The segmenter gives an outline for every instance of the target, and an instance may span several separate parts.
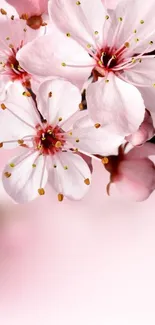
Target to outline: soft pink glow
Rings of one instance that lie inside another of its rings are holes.
[[[145,203],[130,203],[119,198],[106,197],[105,186],[108,181],[108,175],[103,168],[96,162],[93,184],[90,193],[80,202],[70,202],[66,200],[62,203],[58,203],[54,192],[49,190],[48,195],[37,200],[28,205],[20,206],[12,204],[1,189],[2,196],[0,201],[1,205],[0,276],[0,298],[1,304],[0,311],[0,321],[6,325],[41,325],[60,324],[71,325],[100,324],[113,325],[117,324],[122,325],[154,325],[155,320],[154,301],[155,279],[154,281],[155,265],[154,260],[155,256],[154,215],[154,193]]]

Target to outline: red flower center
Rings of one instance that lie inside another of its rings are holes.
[[[40,125],[36,127],[37,131],[37,134],[35,138],[34,139],[34,143],[38,151],[39,150],[42,154],[47,155],[53,155],[58,152],[61,151],[65,143],[64,134],[63,130],[59,127],[58,126],[54,127],[50,126],[52,125],[48,125],[43,129]]]
[[[19,63],[17,59],[16,58],[16,53],[17,53],[19,49],[18,47],[16,51],[12,45],[11,51],[12,49],[12,53],[9,57],[5,65],[6,69],[10,76],[12,80],[13,81],[18,80],[23,81],[23,85],[27,87],[29,87],[30,81],[30,76],[26,71],[21,68]],[[21,46],[20,49],[22,46],[21,44]]]

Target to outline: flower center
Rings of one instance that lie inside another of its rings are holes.
[[[106,50],[108,51],[103,51],[101,55],[100,60],[104,66],[104,67],[109,69],[109,70],[113,68],[115,65],[116,67],[117,61],[116,55],[112,53],[113,52]]]
[[[58,152],[63,150],[62,149],[66,141],[64,137],[64,133],[62,129],[61,128],[57,126],[53,127],[50,125],[45,125],[47,126],[43,129],[40,125],[36,127],[37,131],[36,137],[34,139],[34,143],[37,148],[40,152],[41,154],[48,155],[53,155]]]
[[[21,68],[19,63],[17,59],[16,58],[16,53],[17,53],[19,49],[18,47],[16,51],[12,45],[11,51],[12,49],[12,54],[9,56],[7,61],[5,65],[6,74],[7,72],[10,76],[12,81],[18,80],[23,81],[23,85],[27,87],[30,87],[30,76],[26,71]],[[22,47],[21,45],[20,49]]]

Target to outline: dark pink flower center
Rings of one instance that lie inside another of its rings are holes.
[[[34,143],[36,147],[42,154],[47,155],[53,155],[58,152],[61,151],[66,141],[64,137],[64,133],[62,129],[61,128],[57,126],[53,127],[50,125],[45,125],[47,126],[43,129],[40,125],[36,127],[37,131],[36,137],[34,139]]]
[[[21,68],[19,63],[17,59],[16,60],[16,55],[19,49],[18,47],[16,51],[12,45],[11,51],[12,49],[12,54],[9,56],[7,61],[5,65],[7,72],[10,76],[12,81],[18,80],[23,81],[23,85],[27,87],[29,87],[30,83],[30,76],[26,71]],[[20,49],[22,47],[21,45]]]

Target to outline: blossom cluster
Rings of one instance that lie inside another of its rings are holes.
[[[79,200],[88,192],[91,185],[93,172],[93,161],[97,160],[110,175],[109,183],[105,190],[110,195],[113,183],[121,194],[138,201],[146,200],[155,188],[155,166],[152,158],[155,154],[153,115],[155,110],[155,22],[154,17],[155,1],[127,0],[122,1],[104,0],[0,0],[0,137],[0,150],[15,148],[18,153],[5,166],[2,175],[3,186],[12,199],[19,203],[27,202],[45,194],[47,182],[51,185],[57,194],[59,202],[65,198]]]

